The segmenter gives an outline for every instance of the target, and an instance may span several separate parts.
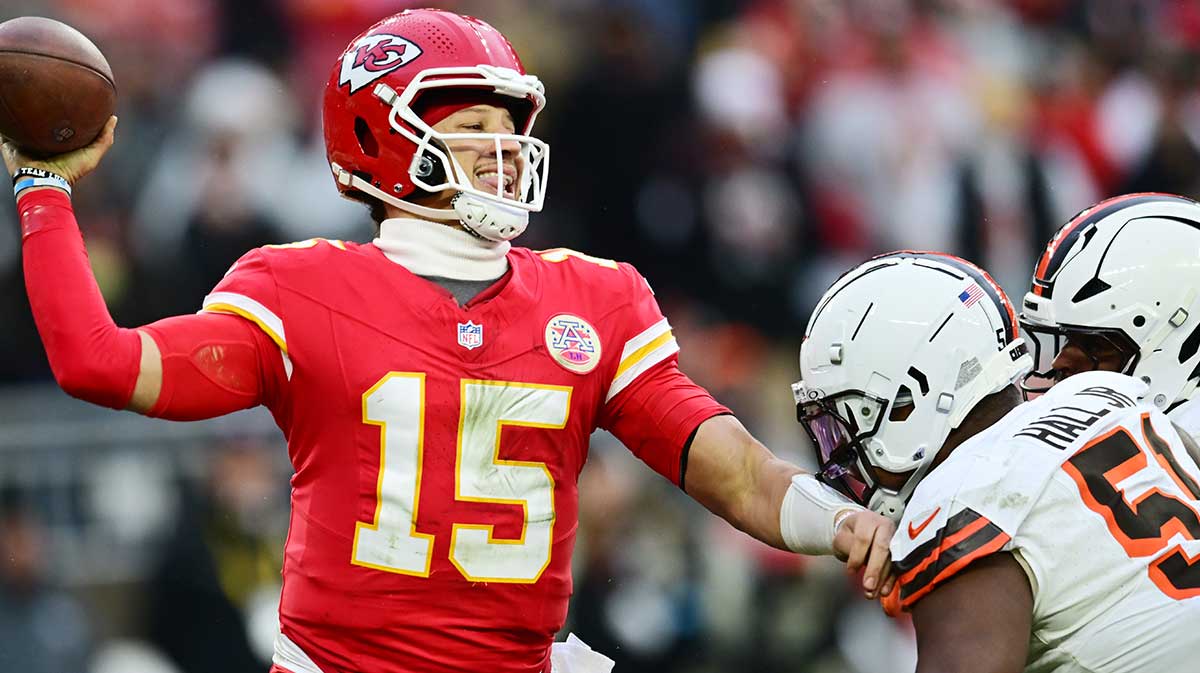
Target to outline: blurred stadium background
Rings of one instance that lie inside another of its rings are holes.
[[[1022,295],[1040,244],[1074,212],[1110,194],[1147,189],[1200,196],[1200,4],[1193,0],[513,0],[408,3],[395,0],[4,0],[0,20],[30,14],[58,17],[90,35],[111,61],[119,88],[118,142],[100,170],[77,187],[75,199],[97,277],[118,323],[131,326],[198,309],[200,298],[235,258],[250,247],[317,236],[367,240],[373,232],[364,209],[336,198],[320,143],[319,95],[334,58],[349,39],[382,16],[409,6],[440,6],[483,17],[509,36],[548,89],[549,104],[536,129],[556,153],[547,207],[520,242],[531,247],[567,246],[635,263],[653,284],[681,342],[683,368],[725,402],[775,451],[811,466],[789,399],[798,344],[809,309],[836,273],[871,254],[906,246],[955,252],[987,266],[1011,295]],[[0,670],[33,673],[264,673],[273,629],[290,470],[279,432],[261,409],[205,423],[171,424],[89,407],[63,396],[53,384],[25,301],[14,208],[0,198],[0,601]],[[883,619],[836,563],[775,553],[727,527],[640,465],[609,437],[597,435],[583,482],[575,599],[568,628],[618,661],[618,672],[886,673],[911,671],[915,655],[908,623]]]

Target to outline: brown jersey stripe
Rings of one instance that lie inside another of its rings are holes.
[[[904,558],[895,563],[898,575],[902,576],[923,563],[942,543],[945,538],[959,532],[982,517],[972,509],[968,508],[960,511],[951,516],[943,527],[937,531],[932,539],[914,549]]]
[[[977,559],[999,551],[1011,538],[990,522],[980,532],[943,553],[937,565],[939,570],[920,586],[915,582],[899,588],[901,608],[907,610],[928,593],[969,565]],[[989,538],[985,533],[992,533]]]
[[[902,604],[927,587],[941,581],[966,564],[959,561],[975,559],[979,550],[993,546],[997,539],[1008,540],[1008,536],[996,525],[978,513],[974,513],[976,518],[969,524],[954,534],[942,535],[940,532],[936,539],[940,544],[917,565],[897,579]]]

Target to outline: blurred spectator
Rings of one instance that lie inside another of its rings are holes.
[[[1159,191],[1189,195],[1200,195],[1200,88],[1200,55],[1194,52],[1171,50],[1160,54],[1151,73],[1155,86],[1149,91],[1139,87],[1140,92],[1149,97],[1143,103],[1147,113],[1140,119],[1130,114],[1134,123],[1141,121],[1146,131],[1141,152],[1130,152],[1129,178],[1121,191]]]
[[[181,673],[178,669],[158,651],[145,643],[133,640],[115,639],[99,649],[92,663],[90,673]]]
[[[32,512],[25,507],[14,494],[8,493],[0,501],[0,670],[27,673],[86,673],[91,644],[91,628],[86,615],[79,603],[61,590],[51,585],[43,570],[47,566],[46,557],[55,553],[47,543],[45,532]]]
[[[684,666],[687,662],[704,660],[696,590],[697,557],[687,515],[688,503],[656,482],[652,486],[644,482],[658,478],[642,473],[615,440],[606,435],[597,435],[587,469],[580,478],[581,528],[585,530],[587,543],[576,561],[577,573],[571,629],[598,651],[615,660],[621,673],[646,673]]]
[[[254,207],[243,185],[238,183],[238,172],[233,164],[238,138],[229,136],[214,136],[208,145],[205,170],[196,178],[201,190],[199,199],[203,206],[195,209],[188,217],[181,245],[181,263],[173,270],[172,279],[180,296],[176,306],[203,297],[221,278],[235,260],[252,248],[281,241],[281,235],[275,223],[265,211]]]
[[[185,490],[185,502],[175,534],[167,541],[147,584],[149,601],[147,619],[150,639],[186,673],[260,673],[269,667],[272,644],[278,627],[275,612],[278,602],[287,501],[263,446],[239,442],[216,449],[202,491],[192,495]]]
[[[209,208],[226,208],[221,199],[234,199],[239,213],[270,213],[288,176],[289,164],[296,149],[294,135],[297,111],[282,83],[266,69],[248,61],[223,61],[202,69],[184,97],[183,117],[171,132],[154,162],[135,213],[138,256],[147,263],[162,268],[172,268],[177,260],[190,253],[181,242],[190,220]]]

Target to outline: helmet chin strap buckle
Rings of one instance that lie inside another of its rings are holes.
[[[338,184],[349,187],[353,181],[353,174],[336,163],[331,163],[330,166],[333,173]]]
[[[523,233],[528,223],[529,211],[508,207],[459,191],[451,200],[451,207],[467,230],[478,237],[498,242],[509,241]]]

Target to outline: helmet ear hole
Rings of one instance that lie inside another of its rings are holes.
[[[365,155],[373,158],[377,158],[379,154],[379,145],[366,120],[361,117],[356,117],[354,123],[354,132],[360,148]]]
[[[889,422],[901,422],[907,419],[915,409],[912,392],[906,385],[902,385],[898,390],[895,398],[891,406],[888,418]]]
[[[419,157],[416,171],[417,175],[428,183],[435,184],[439,184],[445,182],[447,178],[443,162],[436,157],[433,153],[427,151]]]

